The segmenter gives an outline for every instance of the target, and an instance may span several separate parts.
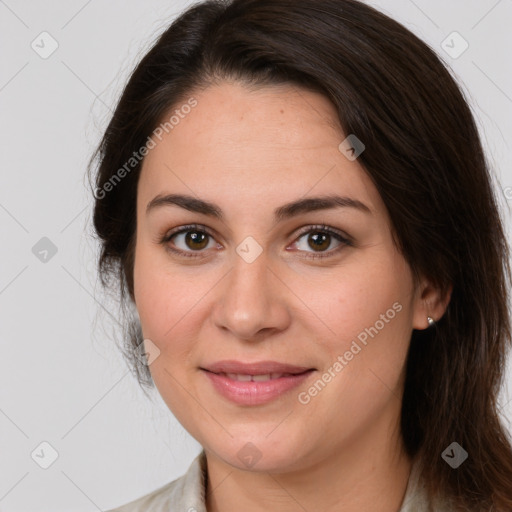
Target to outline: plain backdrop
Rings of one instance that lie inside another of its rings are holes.
[[[86,165],[130,71],[157,36],[190,2],[171,0],[54,0],[50,2],[0,0],[0,117],[1,121],[0,246],[0,337],[2,352],[0,363],[0,511],[15,512],[83,512],[110,509],[145,494],[183,474],[201,448],[176,421],[157,394],[151,401],[142,393],[114,344],[112,330],[116,325],[116,306],[102,295],[96,272],[97,245],[91,236],[92,199],[85,179]],[[512,202],[511,141],[512,137],[512,76],[510,66],[512,3],[508,0],[382,0],[370,3],[404,24],[436,50],[463,85],[479,124],[486,149],[498,180],[496,185],[510,235],[510,207]],[[507,385],[500,400],[509,430],[512,417],[512,381],[509,361]],[[54,461],[46,470],[40,466]],[[446,51],[446,38],[452,50]]]

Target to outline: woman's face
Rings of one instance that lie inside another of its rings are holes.
[[[412,329],[427,327],[423,299],[414,288],[410,269],[393,243],[388,215],[378,192],[351,151],[347,151],[334,108],[324,96],[289,86],[267,87],[252,92],[240,84],[222,83],[194,95],[193,108],[174,106],[180,115],[163,132],[145,158],[138,186],[134,292],[147,349],[156,356],[149,366],[155,384],[171,411],[206,450],[235,467],[277,472],[310,466],[332,456],[390,445],[399,421],[404,364]],[[239,365],[263,362],[261,367],[235,367]],[[235,366],[214,366],[229,359]]]

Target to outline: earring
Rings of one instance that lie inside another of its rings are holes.
[[[436,323],[434,319],[432,317],[428,316],[427,319],[429,326],[430,327],[434,326]]]

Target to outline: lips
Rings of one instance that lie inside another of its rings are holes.
[[[315,368],[285,364],[272,361],[264,361],[252,363],[244,363],[231,360],[229,361],[221,361],[201,368],[213,387],[221,396],[238,405],[250,406],[261,405],[283,396],[307,380],[315,372]]]
[[[202,369],[218,374],[226,374],[252,376],[258,376],[278,374],[283,375],[295,375],[303,373],[309,370],[315,370],[312,367],[298,366],[272,361],[264,361],[249,363],[244,363],[234,360],[223,360],[203,367]]]
[[[280,373],[258,374],[252,375],[248,374],[226,373],[217,373],[217,375],[224,376],[232,380],[244,382],[250,382],[248,381],[257,382],[262,382],[270,380],[274,380],[282,377],[296,375],[289,373]]]

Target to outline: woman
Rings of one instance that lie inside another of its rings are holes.
[[[456,83],[432,50],[397,22],[356,0],[236,0],[203,2],[186,10],[163,34],[133,72],[98,149],[99,166],[94,185],[94,225],[103,246],[99,264],[103,284],[119,284],[122,302],[136,308],[138,318],[128,325],[126,353],[144,386],[155,386],[175,416],[204,449],[183,477],[117,510],[121,512],[179,510],[221,512],[234,510],[407,512],[469,510],[512,511],[512,450],[509,435],[499,420],[497,398],[510,339],[508,250],[487,166],[472,115]]]

